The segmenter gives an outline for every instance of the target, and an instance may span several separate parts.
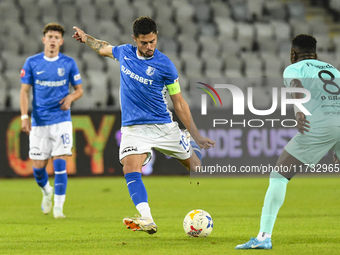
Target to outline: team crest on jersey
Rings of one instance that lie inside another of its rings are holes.
[[[156,69],[150,66],[149,65],[147,71],[146,69],[146,74],[150,76],[152,76],[154,74],[155,70]]]
[[[58,75],[60,76],[64,76],[65,72],[65,69],[63,68],[58,68]]]

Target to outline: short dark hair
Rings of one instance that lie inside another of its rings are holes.
[[[298,49],[300,53],[315,53],[316,51],[316,46],[317,42],[315,38],[313,36],[305,34],[300,34],[296,36],[295,36],[292,41],[292,47],[294,47]]]
[[[44,27],[43,32],[44,36],[48,31],[59,31],[62,35],[63,36],[65,32],[64,28],[59,24],[57,23],[51,22],[53,23],[49,23]]]
[[[140,34],[145,35],[146,35],[152,32],[152,33],[157,34],[157,26],[155,21],[151,18],[147,16],[142,16],[134,21],[133,26],[133,34],[137,39]]]

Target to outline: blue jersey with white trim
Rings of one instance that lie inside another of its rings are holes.
[[[155,49],[153,57],[149,58],[144,58],[137,55],[137,47],[130,44],[126,44],[113,47],[112,52],[113,56],[120,62],[120,100],[122,115],[122,126],[141,124],[159,124],[172,122],[172,115],[167,106],[166,94],[167,88],[165,87],[178,81],[178,74],[174,64],[166,55]]]
[[[60,109],[61,104],[59,102],[69,94],[69,82],[73,86],[81,84],[82,82],[76,62],[72,58],[60,53],[54,58],[47,58],[43,52],[27,58],[25,63],[21,72],[21,83],[32,85],[33,100],[32,101],[33,110],[32,108],[32,126],[41,126],[50,125],[67,121],[71,121],[71,114],[69,109],[65,111]]]

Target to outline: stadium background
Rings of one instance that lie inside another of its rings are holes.
[[[1,177],[31,176],[32,172],[27,156],[28,148],[28,137],[20,131],[19,105],[20,81],[20,70],[27,57],[43,50],[41,40],[43,27],[46,23],[54,21],[63,25],[66,30],[62,52],[73,57],[79,66],[83,80],[84,96],[72,105],[72,111],[75,130],[74,156],[68,160],[68,170],[70,175],[122,175],[118,159],[118,153],[120,118],[118,93],[119,89],[119,66],[118,62],[100,57],[84,44],[79,44],[71,37],[73,33],[72,26],[76,25],[95,37],[109,42],[113,45],[132,42],[132,23],[139,16],[151,16],[157,21],[159,33],[157,48],[170,57],[178,69],[183,96],[190,104],[193,111],[197,108],[196,101],[190,102],[190,83],[192,79],[208,81],[212,79],[219,78],[231,83],[244,80],[255,79],[260,82],[251,85],[260,90],[254,99],[255,106],[270,107],[270,95],[272,87],[267,81],[271,79],[282,81],[282,71],[289,63],[289,52],[292,36],[301,33],[313,34],[318,40],[318,54],[320,59],[339,67],[340,27],[338,21],[339,1],[333,0],[322,1],[318,0],[291,1],[287,0],[214,0],[175,0],[171,1],[131,0],[0,0],[0,114],[1,120],[0,133],[1,139],[0,151]],[[262,138],[256,155],[250,153],[248,136],[249,130],[245,129],[237,131],[226,128],[219,133],[218,147],[205,155],[214,160],[218,156],[236,164],[243,162],[255,163],[264,159],[270,164],[274,164],[284,145],[292,135],[294,131],[286,131],[279,141],[275,137],[281,129],[259,129]],[[153,174],[188,174],[185,170],[178,167],[178,163],[157,153],[153,168]],[[228,146],[232,133],[237,135],[240,142],[239,148],[244,152],[235,156],[230,153],[235,147]],[[231,101],[223,105],[226,115],[230,113]],[[209,130],[204,130],[208,135],[213,136]],[[149,174],[151,169],[145,169],[145,174]],[[54,172],[49,168],[49,173]]]

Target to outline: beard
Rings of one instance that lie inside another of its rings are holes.
[[[154,51],[148,50],[150,51],[143,52],[139,50],[139,52],[141,55],[142,56],[148,58],[153,56],[154,55]],[[149,52],[153,52],[152,53],[151,55],[146,54]]]

